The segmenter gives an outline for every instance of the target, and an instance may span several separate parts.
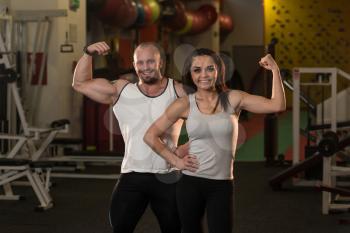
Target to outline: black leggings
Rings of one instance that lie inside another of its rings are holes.
[[[132,233],[145,210],[148,204],[149,204],[157,219],[162,233],[181,233],[181,228],[176,203],[175,193],[176,191],[176,184],[175,182],[177,174],[176,173],[164,174],[140,173],[133,172],[131,173],[126,173],[121,175],[112,194],[112,197],[110,209],[110,222],[113,228],[113,233]]]
[[[215,180],[183,175],[177,185],[177,201],[181,223],[183,228],[183,233],[202,233],[203,231],[201,225],[205,211],[206,210],[209,233],[232,233],[233,225],[233,180]]]

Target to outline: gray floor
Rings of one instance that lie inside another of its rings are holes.
[[[321,215],[321,193],[308,189],[290,189],[280,192],[273,192],[268,185],[268,179],[281,168],[266,168],[262,162],[240,162],[235,165],[235,213],[234,220],[236,233],[341,233],[350,232],[350,225],[341,225],[337,222],[342,219],[350,219],[349,213],[325,216]],[[24,195],[27,200],[19,201],[0,201],[0,233],[110,233],[112,233],[108,221],[108,210],[109,200],[115,181],[107,180],[61,179],[54,179],[55,186],[51,189],[55,202],[55,207],[48,211],[39,213],[32,210],[37,202],[33,193],[28,187],[16,187],[16,192]],[[152,213],[148,209],[136,228],[135,233],[161,233]]]

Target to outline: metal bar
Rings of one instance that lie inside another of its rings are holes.
[[[335,71],[337,69],[333,67],[295,67],[297,68],[293,68],[299,70],[300,73],[331,73]]]
[[[44,208],[48,206],[48,204],[42,194],[38,185],[35,181],[31,172],[29,168],[28,170],[25,171],[27,177],[37,197],[40,203],[40,206]]]
[[[21,124],[23,128],[24,135],[26,136],[30,136],[30,133],[28,127],[28,123],[26,119],[23,107],[21,103],[20,97],[18,91],[17,84],[15,83],[11,83],[11,89],[14,99],[17,109],[18,114],[20,118]]]
[[[300,97],[299,99],[300,93],[300,71],[297,69],[293,69],[293,86],[294,90],[293,95],[293,115],[292,113],[293,122],[293,164],[298,164],[300,160],[299,150],[300,150],[299,140],[300,134],[299,136],[300,122]]]
[[[11,182],[24,176],[25,174],[26,176],[26,170],[23,171],[18,173],[4,180],[0,180],[0,185],[1,185]],[[26,168],[29,169],[29,167]]]
[[[63,178],[79,178],[96,179],[111,179],[116,180],[114,179],[119,179],[120,174],[86,174],[68,173],[52,173],[51,175],[52,177]]]
[[[338,68],[337,71],[339,75],[349,80],[350,80],[350,74],[349,74]]]
[[[49,18],[50,17],[60,17],[67,16],[67,10],[65,9],[60,9],[52,10],[46,9],[48,10],[17,10],[12,12],[13,17],[15,21],[23,21],[28,22],[41,20],[45,20]]]
[[[35,67],[36,69],[36,57],[38,49],[39,39],[38,39],[43,23],[40,19],[38,21],[35,26],[36,26],[36,30],[34,38],[34,43],[33,50],[30,56],[31,57],[29,67],[29,71],[27,79],[27,85],[30,85],[33,76],[36,72]],[[28,122],[33,125],[34,114],[36,113],[35,110],[36,105],[35,101],[37,94],[38,90],[37,90],[40,85],[40,80],[38,80],[38,82],[36,86],[34,85],[30,88],[32,89],[31,93],[32,93],[31,99],[30,106],[31,109],[28,112]]]
[[[56,136],[59,131],[58,130],[54,130],[50,132],[50,133],[40,145],[40,146],[34,154],[33,154],[31,159],[34,161],[37,161],[42,155],[42,154],[47,148],[52,141]]]
[[[45,27],[43,30],[44,37],[43,39],[44,41],[42,57],[41,61],[39,74],[38,79],[38,84],[36,87],[36,92],[35,90],[34,95],[32,98],[31,106],[33,110],[32,111],[32,116],[35,120],[34,114],[38,111],[36,111],[38,104],[36,104],[40,101],[42,94],[41,96],[42,90],[42,85],[41,85],[43,80],[44,72],[46,66],[46,62],[48,54],[49,46],[49,41],[51,33],[51,25],[52,23],[50,19],[48,19],[47,22],[47,30],[45,34]]]

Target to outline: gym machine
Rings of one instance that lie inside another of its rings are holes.
[[[282,188],[282,184],[288,179],[295,176],[299,173],[311,168],[311,169],[316,165],[321,164],[322,161],[326,159],[331,159],[340,152],[345,150],[346,148],[350,146],[350,136],[340,140],[337,134],[332,131],[328,131],[323,135],[316,148],[315,154],[301,162],[277,174],[270,179],[269,184],[274,190],[278,190]],[[317,183],[315,187],[319,188],[323,193],[327,195],[328,199],[323,199],[322,204],[322,213],[327,214],[333,210],[345,209],[346,210],[350,208],[350,204],[342,204],[334,203],[333,200],[336,199],[329,196],[333,193],[339,194],[341,195],[350,196],[350,190],[343,189],[336,186],[335,182],[329,178],[340,176],[350,176],[350,168],[345,166],[340,166],[335,164],[330,167],[330,170],[324,170],[324,174],[323,179],[321,184]]]
[[[336,176],[346,176],[350,175],[350,168],[337,166],[337,162],[334,155],[341,151],[344,154],[350,154],[346,149],[350,144],[350,140],[348,136],[340,140],[336,132],[343,127],[350,127],[349,121],[338,122],[337,107],[338,102],[337,95],[337,75],[338,75],[350,80],[350,75],[339,69],[335,68],[295,68],[293,71],[293,156],[292,167],[285,170],[270,179],[270,185],[275,189],[281,188],[283,182],[292,177],[295,177],[298,173],[306,171],[317,164],[322,165],[322,187],[334,187],[340,183],[336,181]],[[329,86],[331,91],[330,104],[330,117],[329,122],[316,125],[310,125],[307,130],[321,130],[330,129],[330,132],[326,132],[318,141],[317,146],[313,147],[314,152],[312,156],[302,161],[299,154],[300,140],[300,102],[302,93],[300,86]],[[327,214],[332,210],[339,208],[349,208],[350,206],[345,207],[332,203],[332,197],[330,192],[324,191],[322,194],[322,213]],[[319,187],[320,181],[314,180],[293,179],[293,185],[298,186],[302,186]],[[322,78],[327,77],[327,79],[316,82],[301,82],[301,74],[317,74]]]

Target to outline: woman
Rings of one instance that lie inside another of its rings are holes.
[[[260,60],[260,65],[266,69],[271,70],[273,74],[273,86],[271,99],[249,94],[241,91],[227,89],[224,84],[225,68],[219,55],[208,49],[197,49],[186,59],[182,75],[183,83],[187,84],[192,93],[173,102],[159,119],[151,125],[144,137],[145,142],[158,154],[168,161],[172,165],[181,170],[183,175],[177,186],[177,202],[183,229],[183,233],[201,233],[201,221],[206,209],[209,233],[231,233],[233,226],[233,163],[237,142],[239,113],[243,109],[255,113],[266,113],[277,112],[285,110],[285,96],[278,66],[271,55],[267,55]],[[189,155],[183,158],[178,158],[162,140],[163,134],[179,119],[186,119],[186,126],[189,139]]]

